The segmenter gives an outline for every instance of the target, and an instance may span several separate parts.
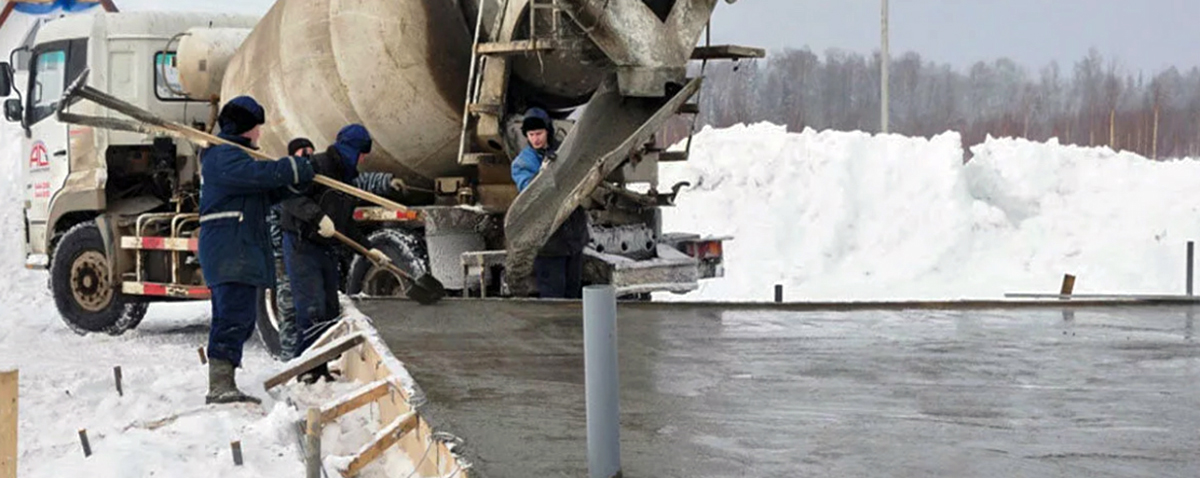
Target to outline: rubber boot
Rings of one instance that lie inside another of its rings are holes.
[[[214,404],[242,402],[260,404],[261,400],[257,398],[243,393],[237,389],[234,365],[230,362],[218,359],[209,359],[209,390],[206,400],[206,404]]]

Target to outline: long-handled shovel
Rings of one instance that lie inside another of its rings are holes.
[[[89,86],[84,83],[91,70],[86,70],[66,88],[57,113],[59,120],[66,123],[108,129],[150,133],[157,132],[205,146],[221,144],[237,147],[259,160],[274,161],[278,159],[258,150],[248,148],[194,128],[170,121],[132,104]],[[346,184],[318,173],[314,178],[314,182],[397,212],[409,212],[410,210],[401,204]],[[122,119],[85,116],[65,112],[65,108],[77,97],[85,99],[133,118],[135,121]]]
[[[250,149],[188,126],[169,121],[139,107],[102,92],[84,84],[90,71],[86,70],[67,87],[57,113],[60,120],[66,123],[109,129],[142,132],[158,132],[206,146],[221,144],[231,145],[242,149],[258,160],[277,160],[261,151]],[[380,264],[390,271],[413,282],[407,295],[419,303],[426,305],[436,302],[446,295],[444,287],[438,280],[427,273],[416,279],[391,263]],[[314,182],[399,212],[410,211],[405,206],[322,175],[315,175]],[[65,112],[65,107],[76,97],[80,97],[129,116],[137,121],[77,115]],[[366,248],[335,231],[338,239],[365,256],[370,257]]]
[[[404,271],[389,261],[377,264],[395,274],[409,280],[412,284],[407,293],[408,297],[423,305],[428,305],[436,302],[446,295],[443,284],[434,277],[427,273],[417,278]],[[349,238],[340,232],[334,231],[334,237],[371,261],[371,255],[365,247]]]

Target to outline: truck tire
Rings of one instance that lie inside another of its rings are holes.
[[[255,333],[273,359],[284,361],[289,360],[283,356],[279,317],[278,310],[274,298],[274,289],[260,287],[256,296],[257,308]]]
[[[370,235],[368,248],[376,248],[385,253],[397,267],[416,278],[428,272],[428,255],[425,249],[423,239],[417,232],[399,229],[382,229]],[[411,286],[410,281],[375,265],[361,255],[356,255],[351,262],[347,279],[347,294],[352,296],[358,294],[379,297],[406,297],[405,291]]]
[[[108,261],[99,229],[94,222],[90,221],[75,225],[63,235],[53,253],[50,271],[50,285],[56,306],[61,316],[70,329],[81,335],[97,332],[102,332],[111,335],[119,335],[138,326],[147,311],[148,303],[136,297],[125,295],[121,290],[119,278],[109,278]]]

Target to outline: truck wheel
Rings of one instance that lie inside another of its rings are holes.
[[[397,229],[383,229],[370,235],[368,248],[376,248],[385,253],[397,267],[416,278],[428,272],[428,256],[425,250],[421,236],[414,232]],[[378,267],[362,256],[356,255],[352,260],[347,281],[347,295],[361,294],[379,297],[406,297],[406,291],[411,285],[410,281],[383,268]]]
[[[112,335],[119,335],[138,326],[147,311],[148,303],[122,293],[119,278],[109,277],[108,259],[105,255],[102,237],[94,222],[89,221],[72,227],[61,239],[54,251],[50,273],[51,290],[57,308],[65,323],[76,333],[82,335],[95,332],[102,332]]]
[[[256,328],[256,334],[270,355],[276,360],[285,361],[289,359],[283,356],[280,328],[281,324],[278,307],[275,302],[275,294],[273,288],[259,288],[256,297],[257,307]]]

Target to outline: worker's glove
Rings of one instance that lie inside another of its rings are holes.
[[[407,190],[407,186],[402,179],[394,178],[389,181],[389,185],[392,190],[403,193]]]
[[[327,216],[323,216],[319,223],[318,228],[318,233],[321,237],[328,238],[333,237],[336,231],[333,221]]]
[[[367,258],[376,264],[385,264],[391,262],[390,258],[384,253],[378,249],[374,248],[368,251]]]

